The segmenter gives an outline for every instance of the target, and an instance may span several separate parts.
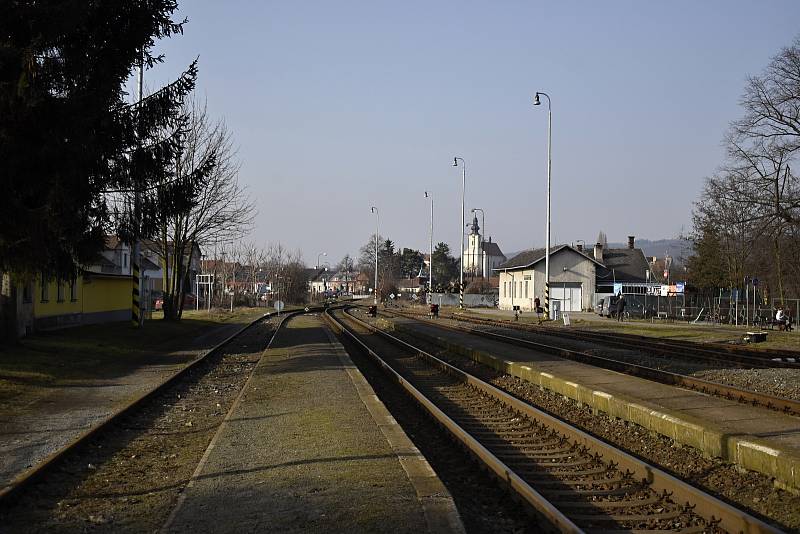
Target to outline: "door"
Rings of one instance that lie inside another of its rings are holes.
[[[576,312],[581,311],[582,293],[582,284],[573,282],[562,283],[560,282],[551,282],[551,299],[560,301],[561,307],[561,311],[572,312]]]

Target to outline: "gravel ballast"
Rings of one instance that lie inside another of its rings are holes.
[[[178,382],[146,402],[130,416],[118,421],[72,453],[38,482],[24,490],[18,501],[0,511],[0,524],[3,532],[151,532],[159,529],[167,517],[231,404],[252,371],[273,331],[273,325],[263,322],[255,325],[183,376]]]
[[[512,376],[500,373],[466,358],[448,352],[440,347],[394,330],[393,334],[494,385],[513,395],[659,467],[688,482],[752,514],[774,523],[784,530],[800,530],[800,497],[790,492],[775,487],[773,479],[762,474],[744,471],[733,464],[714,458],[706,458],[695,449],[679,444],[664,436],[653,433],[635,424],[592,412],[590,408],[580,405],[568,398]],[[389,325],[385,320],[377,320],[372,323],[384,327]]]

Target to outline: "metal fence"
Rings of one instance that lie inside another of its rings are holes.
[[[782,304],[775,297],[767,304],[761,299],[745,301],[744,299],[733,299],[729,296],[711,297],[702,298],[695,296],[678,295],[665,297],[647,295],[625,294],[626,305],[625,309],[633,318],[646,318],[667,319],[697,323],[741,325],[763,325],[771,323],[775,317],[777,307]],[[795,323],[800,316],[800,299],[784,299],[782,306]]]

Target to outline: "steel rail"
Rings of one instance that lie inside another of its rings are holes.
[[[535,349],[553,355],[657,382],[680,387],[744,403],[760,406],[795,416],[800,416],[800,401],[747,390],[729,385],[622,361],[611,358],[569,349],[498,333],[474,329],[463,326],[448,325],[392,310],[390,313],[444,329],[466,333],[522,347]]]
[[[247,330],[262,321],[268,320],[275,314],[269,313],[253,320],[205,353],[171,375],[149,391],[131,401],[95,425],[86,430],[52,453],[35,466],[20,473],[6,486],[0,490],[0,509],[11,504],[23,490],[42,478],[46,473],[59,464],[71,453],[124,417],[131,414],[145,403],[173,385],[202,363],[206,361]],[[273,331],[272,338],[288,318],[306,311],[296,310],[286,314]],[[317,307],[312,311],[321,311]]]
[[[671,493],[675,501],[690,503],[698,514],[713,524],[718,521],[720,526],[730,532],[762,533],[780,531],[743,511],[739,510],[651,465],[586,433],[571,425],[437,358],[429,353],[374,326],[353,316],[348,312],[347,318],[393,343],[418,355],[431,365],[463,381],[520,413],[557,432],[607,460],[633,473],[656,491]],[[525,488],[525,493],[519,493],[526,501],[548,517],[556,512],[560,527],[572,532],[576,526],[550,502],[528,485],[465,430],[461,428],[372,350],[330,313],[326,313],[325,317],[335,330],[351,338],[416,399],[461,442],[488,466],[500,479],[508,481],[512,489]]]
[[[757,350],[719,344],[711,344],[707,347],[689,341],[675,340],[666,341],[638,335],[619,333],[610,334],[577,329],[571,329],[567,332],[551,328],[536,328],[508,321],[471,317],[460,314],[451,314],[441,317],[453,320],[506,328],[561,338],[599,341],[607,344],[630,349],[632,345],[665,355],[675,356],[677,350],[679,356],[698,356],[704,359],[718,361],[728,364],[734,363],[756,367],[800,368],[800,352],[780,351],[766,349]]]
[[[456,440],[460,442],[482,462],[501,480],[505,481],[513,491],[561,532],[570,533],[583,533],[583,531],[505,464],[494,455],[403,377],[340,322],[328,311],[324,315],[325,320],[337,334],[347,336],[366,353],[392,378],[405,389],[407,393],[429,412]]]

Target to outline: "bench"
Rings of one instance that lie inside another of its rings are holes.
[[[771,318],[762,318],[759,324],[760,328],[764,329],[768,328],[773,331],[777,325],[779,331],[789,331],[793,330],[791,322],[787,325],[786,323],[777,321]]]
[[[657,312],[657,314],[651,317],[651,322],[655,322],[657,320],[661,320],[666,321],[670,320],[670,317],[669,317],[667,312]]]

